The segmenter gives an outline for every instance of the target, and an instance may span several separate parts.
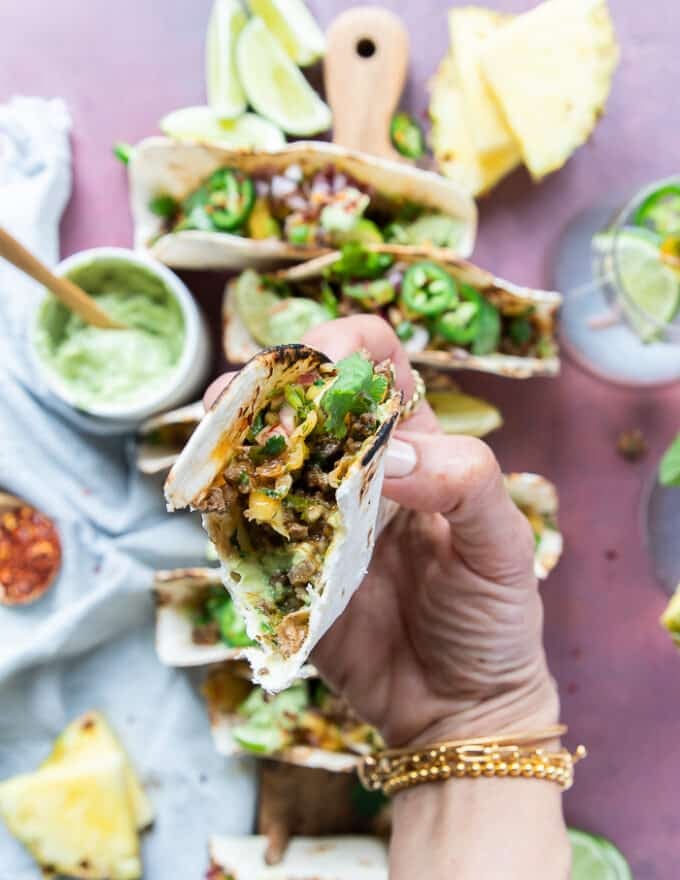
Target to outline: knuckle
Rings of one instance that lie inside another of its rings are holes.
[[[488,445],[478,438],[464,438],[461,450],[466,459],[466,476],[469,489],[475,493],[482,492],[495,484],[501,477],[500,467],[494,454]]]

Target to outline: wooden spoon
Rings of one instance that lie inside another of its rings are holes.
[[[406,78],[409,56],[409,41],[407,32],[400,18],[382,7],[363,6],[348,10],[337,17],[327,31],[327,49],[324,64],[324,75],[326,94],[333,112],[333,142],[348,148],[360,150],[382,158],[405,161],[390,142],[390,122],[400,100]]]
[[[0,256],[33,279],[47,288],[70,310],[79,316],[86,323],[100,328],[111,329],[123,329],[125,325],[108,316],[92,297],[67,278],[57,276],[43,263],[26,249],[4,229],[0,226]]]

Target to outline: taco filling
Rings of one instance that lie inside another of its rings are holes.
[[[335,247],[350,240],[367,243],[394,242],[402,244],[423,244],[456,249],[464,232],[464,222],[406,200],[378,193],[374,187],[354,179],[331,164],[318,171],[305,174],[299,164],[293,163],[281,172],[264,170],[250,177],[237,168],[221,168],[215,171],[181,202],[164,195],[155,196],[148,207],[165,218],[167,231],[196,230],[228,233],[258,240],[272,239],[286,242],[294,246]]]
[[[247,635],[244,621],[238,613],[230,596],[222,585],[209,586],[202,594],[183,604],[182,611],[189,616],[191,623],[191,639],[194,645],[210,646],[222,643],[229,647],[245,647],[255,644]]]
[[[552,322],[540,305],[493,286],[475,286],[465,278],[465,270],[452,271],[443,264],[427,259],[408,261],[386,253],[367,250],[354,242],[344,246],[340,258],[324,268],[322,277],[292,281],[273,275],[261,275],[253,270],[243,272],[232,287],[233,307],[252,337],[260,346],[296,341],[313,326],[334,317],[365,313],[378,314],[388,321],[409,352],[462,350],[477,356],[496,354],[545,359],[556,356]]]
[[[231,714],[237,719],[231,729],[232,738],[241,748],[254,753],[272,755],[297,746],[302,746],[333,752],[367,755],[384,747],[382,739],[376,729],[359,719],[344,698],[336,695],[319,679],[300,680],[277,695],[269,695],[260,687],[253,685],[244,700],[242,695],[248,684],[234,679],[228,667],[224,666],[211,673],[204,683],[203,690],[211,714]]]
[[[228,570],[229,578],[238,597],[257,613],[257,640],[288,658],[300,648],[307,634],[311,601],[324,592],[323,568],[327,555],[342,527],[335,495],[353,464],[360,459],[387,416],[393,377],[389,364],[374,365],[358,352],[336,364],[322,363],[292,383],[274,385],[263,406],[252,417],[246,434],[228,451],[221,473],[192,505],[205,513],[206,528]]]

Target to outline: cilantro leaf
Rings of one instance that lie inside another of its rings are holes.
[[[252,461],[257,462],[262,461],[264,458],[273,457],[283,452],[287,444],[283,435],[279,434],[274,434],[268,438],[263,446],[256,446],[251,448],[249,452],[249,456]]]
[[[680,434],[678,434],[664,454],[659,465],[659,482],[664,486],[680,486]]]
[[[358,352],[336,363],[337,378],[321,399],[321,406],[326,416],[324,427],[327,432],[340,439],[347,435],[346,417],[350,414],[359,415],[374,410],[384,397],[387,390],[387,378],[375,375],[372,364]]]

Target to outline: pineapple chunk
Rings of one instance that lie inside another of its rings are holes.
[[[472,195],[478,195],[488,191],[502,178],[519,164],[519,155],[515,145],[495,153],[478,154],[468,123],[464,102],[453,59],[447,56],[442,63],[432,82],[432,96],[429,110],[432,121],[432,146],[441,172],[457,182],[459,186]]]
[[[500,28],[512,20],[512,16],[479,7],[458,7],[449,12],[449,23],[452,55],[462,93],[467,124],[479,154],[508,155],[510,163],[519,164],[520,160],[519,148],[483,75],[481,65],[481,54],[491,36]]]
[[[117,755],[102,759],[81,761],[76,764],[66,763],[40,769],[34,773],[15,777],[0,784],[0,813],[13,835],[23,843],[40,865],[51,872],[85,880],[138,880],[142,875],[138,837],[129,802],[125,762]]]
[[[136,823],[136,827],[140,830],[149,826],[154,818],[153,808],[138,779],[132,765],[121,744],[101,714],[91,710],[73,721],[60,735],[55,742],[52,751],[40,767],[50,767],[72,765],[82,759],[94,761],[116,756],[123,760],[128,792]]]
[[[482,70],[520,147],[525,162],[533,177],[538,179],[562,166],[576,149],[587,140],[604,108],[619,55],[611,19],[605,0],[548,0],[532,10],[519,16],[499,29],[487,39],[481,57]]]

